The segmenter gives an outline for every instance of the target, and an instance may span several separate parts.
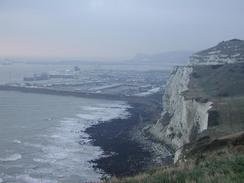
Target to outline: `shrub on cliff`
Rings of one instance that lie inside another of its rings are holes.
[[[214,160],[207,160],[202,162],[197,165],[192,162],[187,162],[182,166],[163,168],[156,168],[134,177],[119,179],[113,178],[104,182],[109,183],[242,183],[244,179],[244,155],[242,154],[237,156],[231,155],[227,157],[226,156],[222,158]]]

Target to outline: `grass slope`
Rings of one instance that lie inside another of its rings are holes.
[[[131,177],[120,179],[113,178],[103,182],[110,183],[244,183],[244,132],[240,132],[229,136],[225,136],[214,140],[206,139],[200,143],[196,143],[196,145],[189,145],[188,149],[189,150],[185,152],[186,156],[181,161],[176,164],[172,166],[155,168],[134,177]]]
[[[208,130],[203,133],[202,136],[206,136],[207,135],[215,138],[233,133],[244,130],[244,63],[238,63],[236,64],[214,65],[194,66],[193,71],[189,85],[189,90],[185,93],[185,97],[189,99],[194,98],[201,102],[212,101],[213,103],[213,107],[209,113],[209,121]]]
[[[190,164],[190,165],[184,167],[157,169],[152,170],[138,176],[129,178],[121,179],[120,180],[116,179],[112,179],[105,182],[112,183],[243,183],[244,179],[244,155],[240,155],[238,156],[233,156],[212,161],[205,161],[195,166]]]

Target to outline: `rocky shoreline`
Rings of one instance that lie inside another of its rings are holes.
[[[130,117],[126,119],[115,119],[105,123],[101,123],[93,126],[87,129],[85,132],[89,134],[93,144],[102,148],[105,153],[104,156],[99,159],[92,161],[95,169],[102,170],[106,175],[119,177],[128,176],[134,175],[151,167],[161,163],[168,164],[173,162],[172,158],[166,148],[162,148],[162,144],[154,141],[148,136],[142,132],[146,131],[148,125],[154,123],[161,113],[161,103],[155,103],[155,101],[150,99],[155,99],[155,96],[151,98],[149,96],[146,100],[142,100],[139,102],[132,101],[128,104],[132,107],[128,109]],[[162,98],[159,94],[158,99]]]
[[[117,96],[93,94],[90,95],[77,92],[51,90],[44,88],[28,88],[13,86],[0,85],[0,90],[15,91],[21,92],[47,94],[54,95],[69,96],[89,98],[95,98],[111,100],[119,100],[127,102],[132,107],[127,109],[130,115],[127,119],[116,119],[103,123],[98,124],[87,128],[85,132],[89,135],[93,145],[101,147],[105,155],[98,159],[92,160],[93,167],[99,171],[104,173],[104,177],[111,176],[121,177],[134,175],[145,170],[155,166],[166,165],[173,163],[172,151],[167,146],[156,140],[151,135],[148,130],[160,117],[162,110],[162,94],[156,94],[145,97],[129,96]]]

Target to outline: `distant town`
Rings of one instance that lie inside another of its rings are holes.
[[[162,92],[164,84],[162,85],[166,80],[168,76],[168,72],[164,71],[134,71],[124,70],[120,71],[108,70],[81,70],[79,66],[75,66],[71,69],[61,70],[47,72],[37,73],[33,74],[32,76],[24,77],[22,82],[9,83],[4,86],[9,86],[29,88],[38,88],[62,91],[80,92],[84,93],[93,94],[104,94],[126,96],[138,96],[142,97]]]

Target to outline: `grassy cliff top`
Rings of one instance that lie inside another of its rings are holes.
[[[221,136],[226,135],[244,130],[244,63],[237,63],[235,64],[213,65],[205,65],[193,66],[193,72],[192,72],[188,91],[184,92],[184,95],[187,100],[192,100],[194,99],[200,102],[204,103],[209,101],[213,102],[212,108],[209,112],[208,129],[199,136],[210,136],[214,138]]]

